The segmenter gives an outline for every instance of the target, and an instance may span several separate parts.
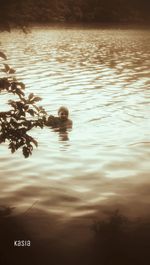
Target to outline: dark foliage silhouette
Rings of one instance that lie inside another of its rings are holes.
[[[132,264],[137,265],[146,265],[150,257],[149,247],[150,237],[150,222],[149,218],[145,219],[144,218],[138,219],[129,219],[123,215],[117,210],[109,214],[104,220],[99,220],[95,221],[91,228],[94,234],[93,256],[94,256],[93,264],[95,265],[99,264],[104,265],[120,265],[120,264],[124,265],[128,265]]]
[[[13,154],[17,149],[22,148],[23,155],[27,158],[28,156],[32,154],[33,146],[37,146],[38,144],[36,140],[27,133],[34,127],[38,127],[43,128],[44,125],[46,112],[43,107],[35,105],[37,102],[41,100],[41,98],[37,96],[32,93],[27,97],[25,95],[25,84],[17,80],[13,75],[15,72],[15,70],[5,63],[3,63],[3,69],[0,70],[5,73],[5,77],[0,78],[0,91],[1,95],[5,93],[16,95],[18,98],[18,100],[9,100],[7,104],[11,107],[8,111],[4,111],[0,112],[0,143],[8,142],[9,148]],[[0,57],[5,60],[7,59],[6,55],[2,52],[0,52]]]
[[[23,28],[28,23],[34,23],[65,22],[80,22],[89,23],[93,22],[108,23],[150,23],[149,12],[150,4],[148,0],[100,0],[102,1],[94,0],[59,0],[55,1],[51,0],[25,0],[6,0],[8,1],[1,0],[0,11],[0,22],[1,28],[4,28],[10,31],[10,25],[12,25]]]

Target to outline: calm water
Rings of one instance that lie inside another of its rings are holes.
[[[5,32],[0,34],[0,49],[7,54],[9,64],[17,70],[16,76],[26,84],[26,94],[33,92],[42,97],[41,105],[51,114],[55,115],[59,106],[64,104],[70,108],[70,116],[74,123],[73,128],[67,135],[60,135],[49,128],[36,129],[31,133],[40,144],[29,159],[25,159],[19,151],[12,155],[5,144],[0,146],[0,204],[15,207],[16,211],[24,212],[33,205],[31,212],[35,208],[58,216],[64,220],[82,216],[95,216],[103,206],[121,207],[130,215],[137,215],[146,213],[145,209],[149,208],[150,198],[150,166],[149,162],[150,154],[150,49],[150,35],[149,30],[80,29],[35,28],[27,36],[20,32],[14,31],[10,34]],[[6,109],[7,95],[1,96],[0,110]]]

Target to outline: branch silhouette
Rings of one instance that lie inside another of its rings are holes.
[[[11,75],[15,74],[15,70],[5,63],[3,63],[3,68],[0,70],[5,73],[4,77],[0,78],[0,94],[7,94],[5,93],[16,95],[18,98],[18,100],[9,100],[7,104],[11,107],[9,111],[4,111],[0,112],[0,143],[8,142],[8,147],[11,151],[13,153],[20,148],[22,148],[22,151],[25,158],[29,157],[32,153],[34,146],[39,146],[36,140],[27,133],[33,128],[36,127],[44,128],[46,112],[42,106],[37,106],[37,102],[38,102],[42,99],[32,93],[30,93],[27,98],[25,95],[25,84],[19,81]],[[6,60],[7,56],[2,52],[0,52],[0,56],[2,60]]]

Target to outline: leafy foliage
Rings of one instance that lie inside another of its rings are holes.
[[[7,60],[7,59],[6,55],[2,52],[0,50],[0,57],[6,60]]]
[[[8,31],[10,31],[10,23],[25,29],[26,28],[22,26],[28,23],[34,23],[65,22],[86,22],[90,23],[92,22],[111,23],[113,22],[118,23],[127,22],[125,23],[136,22],[141,23],[150,22],[149,10],[150,8],[150,0],[85,0],[33,0],[6,0],[8,1],[0,0],[4,3],[0,5],[1,10],[0,19],[0,24]]]
[[[15,73],[15,70],[8,65],[9,64],[4,63],[1,71],[5,73],[6,77],[0,78],[0,93],[7,93],[16,95],[18,98],[18,100],[9,100],[7,104],[11,107],[9,111],[0,112],[0,143],[8,142],[8,146],[12,153],[13,153],[20,148],[22,148],[23,155],[27,158],[32,154],[33,147],[38,145],[37,141],[32,137],[28,133],[28,131],[35,127],[43,128],[45,121],[45,115],[47,114],[43,107],[36,106],[37,102],[41,100],[41,98],[37,96],[32,93],[25,97],[25,83],[19,82],[11,75]],[[0,57],[5,60],[7,58],[4,53],[0,52]]]

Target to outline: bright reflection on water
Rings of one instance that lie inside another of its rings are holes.
[[[43,98],[41,104],[51,114],[56,115],[59,105],[67,105],[70,110],[70,116],[74,123],[73,130],[64,135],[54,132],[50,128],[34,129],[32,134],[39,142],[38,148],[33,151],[33,156],[25,160],[19,151],[12,155],[4,144],[0,146],[0,153],[1,157],[0,168],[1,175],[0,182],[1,192],[0,196],[1,204],[15,206],[23,212],[34,203],[36,208],[67,217],[71,217],[95,213],[101,205],[126,205],[130,203],[131,208],[135,203],[139,205],[147,205],[150,201],[148,190],[150,184],[149,173],[150,140],[149,136],[150,128],[150,71],[150,35],[148,30],[74,29],[36,28],[26,36],[22,33],[15,31],[10,34],[1,32],[1,50],[5,52],[9,58],[8,63],[17,70],[17,77],[26,84],[26,93],[34,92]],[[144,212],[144,207],[131,209],[132,213],[138,214]],[[1,110],[7,97],[2,95]]]

